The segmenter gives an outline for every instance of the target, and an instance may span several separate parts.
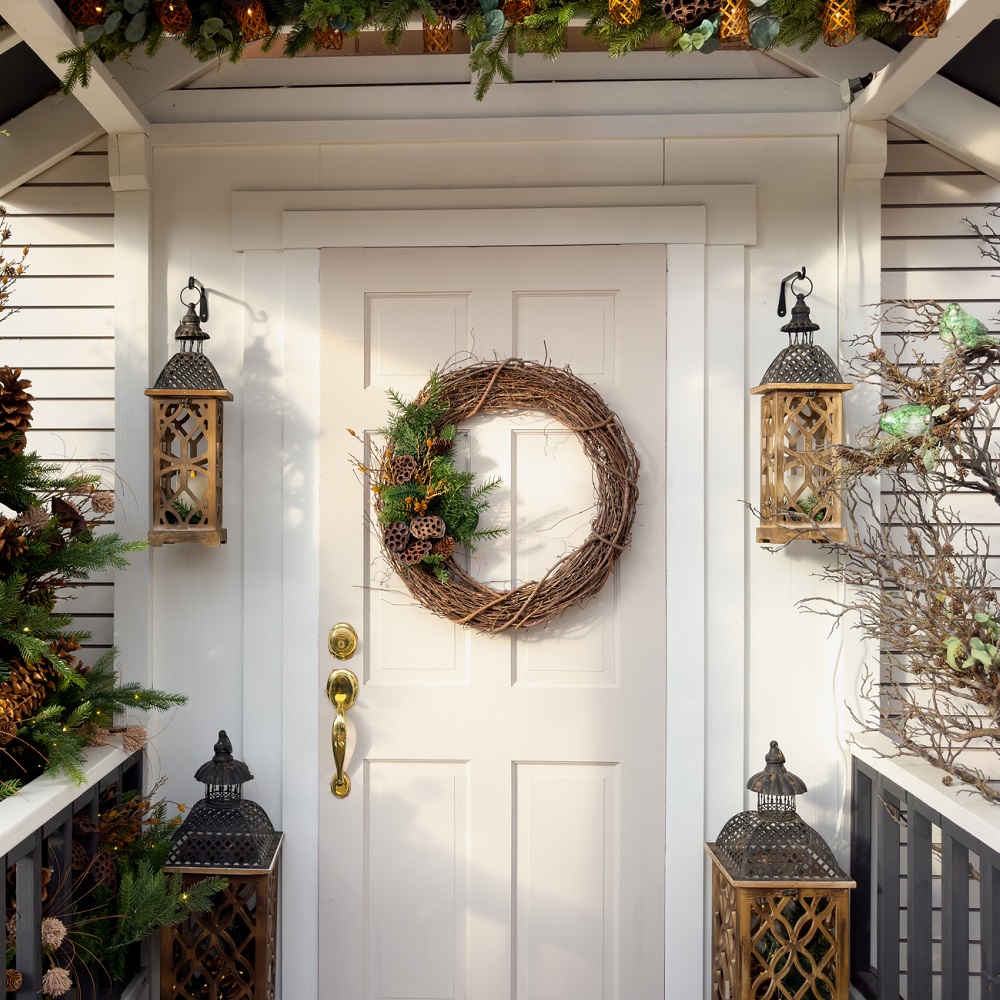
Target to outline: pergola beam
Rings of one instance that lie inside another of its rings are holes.
[[[851,107],[851,119],[856,122],[885,120],[913,96],[949,61],[998,16],[997,0],[952,0],[948,16],[935,39],[915,38],[885,68],[878,72],[870,85],[856,98]]]
[[[19,0],[0,0],[0,14],[52,72],[61,77],[66,69],[58,60],[58,53],[79,46],[79,38],[69,21],[52,0],[33,0],[29,3]],[[91,68],[91,79],[88,87],[77,87],[74,95],[105,132],[112,133],[149,132],[149,123],[139,109],[102,63],[95,59]]]

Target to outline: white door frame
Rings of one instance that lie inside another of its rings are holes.
[[[744,513],[735,502],[713,512],[711,538],[706,532],[706,488],[744,496],[745,407],[742,393],[722,392],[708,409],[705,396],[722,372],[730,389],[744,386],[745,247],[756,241],[756,206],[753,186],[646,188],[617,189],[553,189],[545,202],[538,191],[506,191],[504,208],[482,191],[449,192],[454,208],[428,210],[428,191],[394,192],[394,201],[415,207],[384,210],[359,206],[359,192],[236,192],[233,197],[233,249],[243,252],[244,298],[258,309],[246,319],[243,411],[244,481],[244,560],[244,734],[268,734],[254,754],[261,787],[281,788],[280,804],[261,800],[287,834],[282,876],[281,983],[284,1000],[318,996],[318,797],[327,788],[319,772],[320,731],[316,709],[328,663],[319,641],[329,624],[319,621],[319,543],[320,247],[491,246],[656,243],[667,245],[666,579],[667,644],[667,814],[684,820],[667,824],[665,962],[670,997],[701,996],[707,969],[689,958],[704,951],[707,910],[701,924],[690,919],[690,900],[705,897],[705,870],[691,859],[703,856],[706,772],[706,698],[705,662],[707,565],[744,541]],[[712,664],[712,689],[732,692],[727,717],[742,728],[743,644],[734,635],[732,654]],[[706,468],[705,455],[714,438],[725,447],[726,463]],[[726,586],[740,594],[744,583],[727,565]],[[574,207],[584,202],[616,208]]]

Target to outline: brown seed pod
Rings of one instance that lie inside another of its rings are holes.
[[[432,545],[431,541],[424,539],[413,539],[405,551],[400,554],[399,558],[402,563],[407,566],[412,566],[418,563],[431,552]]]
[[[440,517],[431,515],[417,518],[410,523],[410,532],[416,539],[433,539],[442,538],[445,534],[446,528],[445,523]]]
[[[395,484],[400,485],[407,483],[414,478],[417,470],[417,464],[414,456],[402,455],[392,460],[392,477]]]
[[[407,524],[402,521],[398,521],[386,526],[383,532],[383,538],[386,548],[391,552],[400,553],[406,548],[410,540],[410,530]]]

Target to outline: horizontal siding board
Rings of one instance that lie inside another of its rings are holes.
[[[890,143],[901,142],[908,142],[917,143],[922,141],[910,133],[891,121],[887,123],[887,138]]]
[[[89,430],[46,431],[31,429],[28,438],[28,447],[46,459],[57,461],[87,462],[92,460],[114,458],[114,435],[112,431]]]
[[[980,205],[1000,203],[1000,181],[981,174],[966,175],[893,176],[884,178],[882,185],[882,205],[918,204],[925,205]]]
[[[107,306],[113,303],[114,293],[114,278],[109,276],[75,277],[59,276],[49,277],[29,272],[19,280],[8,301],[15,307],[24,306],[50,307],[55,306]]]
[[[75,627],[81,630],[85,630],[91,633],[91,637],[87,644],[99,645],[105,647],[111,646],[114,640],[114,624],[112,615],[97,615],[75,614]]]
[[[916,270],[882,273],[882,293],[885,298],[896,299],[935,299],[939,301],[949,301],[964,299],[974,302],[993,301],[1000,299],[1000,277],[995,276],[1000,272],[1000,267],[978,271],[968,270]]]
[[[39,338],[7,339],[0,346],[0,355],[4,364],[25,369],[26,376],[30,378],[30,370],[34,368],[95,368],[104,369],[113,367],[115,350],[113,338]]]
[[[109,183],[109,169],[107,154],[98,154],[78,153],[66,158],[35,177],[26,187],[32,187],[36,185],[67,184],[85,185]]]
[[[90,584],[60,593],[55,606],[56,613],[83,616],[109,615],[113,613],[113,586],[105,584]]]
[[[0,328],[5,337],[15,336],[19,338],[86,337],[101,337],[114,338],[114,316],[112,306],[107,306],[82,308],[37,306],[18,309],[16,314],[4,322],[9,325]]]
[[[967,268],[975,269],[985,267],[1000,272],[1000,265],[983,255],[980,241],[971,232],[968,236],[959,238],[919,238],[887,239],[882,242],[882,270],[896,269]]]
[[[85,429],[92,430],[112,430],[114,425],[114,399],[97,399],[87,398],[64,400],[36,400],[33,416],[33,428],[40,431],[51,430]]]
[[[973,231],[965,219],[981,224],[987,218],[984,208],[951,206],[943,207],[918,205],[903,207],[882,207],[882,225],[883,237],[928,237],[969,236]]]
[[[109,276],[114,274],[114,250],[112,246],[64,247],[51,247],[44,246],[31,248],[27,260],[28,270],[25,276],[92,276],[96,275]]]
[[[16,216],[32,216],[112,214],[114,206],[114,197],[110,186],[78,186],[36,185],[23,185],[4,197],[8,213],[14,222]]]
[[[976,173],[973,169],[966,163],[928,143],[889,143],[887,149],[887,162],[886,175],[904,173],[909,174],[918,173]]]
[[[40,369],[36,368],[24,373],[24,377],[29,377],[32,384],[30,392],[39,400],[48,399],[103,398],[112,399],[114,395],[114,371],[110,369],[89,369],[83,378],[77,369]]]
[[[113,245],[114,220],[111,216],[95,214],[94,215],[28,216],[11,221],[13,237],[17,244],[40,245],[91,245],[96,244]]]

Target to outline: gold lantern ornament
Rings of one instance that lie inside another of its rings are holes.
[[[855,884],[840,867],[825,840],[795,812],[795,796],[808,790],[802,780],[785,769],[785,759],[776,741],[771,740],[765,769],[752,777],[745,787],[758,793],[758,809],[741,812],[726,822],[715,843],[705,845],[712,863],[712,1000],[849,1000],[849,894]]]
[[[153,400],[152,453],[152,526],[147,538],[152,546],[178,542],[199,542],[211,547],[226,543],[227,531],[222,526],[223,403],[234,399],[203,350],[203,342],[209,338],[199,324],[208,320],[208,305],[205,287],[192,276],[179,296],[188,309],[174,334],[182,347],[166,364],[153,387],[144,392]],[[197,289],[197,300],[185,302],[185,292]]]
[[[827,542],[846,541],[840,498],[832,481],[839,467],[838,449],[843,443],[843,394],[854,386],[845,382],[831,357],[812,340],[819,326],[812,322],[806,299],[814,287],[804,268],[782,280],[777,313],[784,317],[786,285],[796,296],[790,321],[780,329],[789,335],[789,344],[770,364],[761,382],[750,393],[761,396],[761,470],[760,523],[756,536],[757,543],[783,544],[798,539]],[[794,291],[797,281],[809,281],[809,290],[804,293]]]
[[[826,45],[835,47],[850,43],[857,35],[855,11],[855,0],[825,0],[822,10],[821,21],[823,40]]]

